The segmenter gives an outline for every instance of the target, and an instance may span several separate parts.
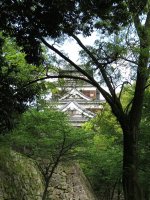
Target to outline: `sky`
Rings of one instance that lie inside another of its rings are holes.
[[[66,40],[64,44],[60,49],[64,50],[68,55],[71,60],[75,62],[79,63],[79,55],[78,53],[81,49],[77,43],[73,39],[70,39]],[[93,45],[95,40],[96,40],[97,36],[96,33],[94,33],[90,36],[85,38],[84,37],[80,35],[79,38],[83,43],[85,45]]]

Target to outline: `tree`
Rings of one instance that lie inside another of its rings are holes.
[[[122,161],[121,155],[122,141],[121,133],[121,129],[118,123],[115,118],[112,114],[110,109],[108,105],[106,104],[103,111],[96,116],[97,117],[88,122],[84,126],[86,130],[92,130],[96,133],[96,137],[89,147],[85,147],[87,156],[88,159],[83,166],[85,172],[88,177],[92,183],[93,186],[97,193],[101,192],[101,196],[107,199],[113,199],[113,195],[117,196],[116,195],[116,190],[118,186],[119,192],[121,195],[122,187],[115,181],[114,177],[117,177],[117,181],[121,173],[121,169],[119,167]],[[149,199],[149,189],[150,187],[148,183],[150,179],[149,166],[149,142],[148,138],[149,130],[149,100],[150,98],[149,93],[149,89],[147,89],[144,100],[144,104],[141,122],[140,127],[140,136],[138,141],[139,147],[138,151],[140,152],[139,162],[138,169],[140,182],[142,183],[143,189],[144,199]],[[134,93],[134,86],[130,87],[126,86],[123,90],[122,95],[122,102],[125,109],[127,103],[128,104],[131,100]],[[115,164],[118,167],[114,167]],[[98,183],[102,183],[99,185]]]
[[[109,200],[118,199],[118,200],[122,198],[122,194],[123,192],[121,182],[122,184],[122,176],[121,178],[122,170],[122,137],[121,128],[115,118],[112,114],[110,109],[108,105],[106,104],[103,111],[102,111],[94,118],[88,122],[83,125],[86,131],[94,131],[94,137],[89,145],[85,147],[85,151],[88,159],[83,159],[83,167],[84,171],[91,183],[97,195],[104,199]]]
[[[150,22],[150,5],[149,0],[122,1],[118,0],[102,1],[92,0],[88,2],[83,0],[81,1],[74,0],[66,1],[33,1],[13,1],[4,1],[1,5],[1,29],[10,34],[16,36],[18,44],[23,45],[28,57],[28,61],[38,63],[40,54],[40,42],[44,43],[48,48],[57,54],[73,67],[81,73],[84,77],[69,76],[68,74],[57,76],[58,78],[67,77],[84,80],[96,87],[104,97],[110,106],[114,114],[119,122],[123,132],[123,184],[125,200],[139,200],[143,199],[142,194],[142,189],[139,183],[138,173],[137,169],[138,165],[138,144],[139,128],[141,117],[145,90],[147,86],[147,82],[149,74]],[[78,65],[71,60],[64,54],[57,49],[54,45],[47,42],[45,38],[57,38],[64,34],[74,39],[87,55],[88,60],[87,64],[97,75],[98,81],[86,69],[85,65]],[[126,82],[119,74],[119,66],[123,66],[130,69],[130,76],[133,68],[135,71],[135,76],[131,76],[135,81],[135,89],[133,99],[129,104],[125,110],[123,107],[120,98],[122,89],[119,95],[116,91],[118,81],[123,86]],[[85,46],[78,36],[81,34],[88,37],[92,32],[98,29],[105,38],[103,41],[100,37],[97,43],[97,47],[91,48]],[[101,86],[101,81],[105,83],[109,92]],[[46,77],[52,78],[56,76],[51,76],[46,70]],[[116,35],[114,42],[110,42],[111,38]]]
[[[45,200],[48,194],[48,189],[52,176],[56,169],[59,164],[65,161],[69,161],[75,159],[77,159],[78,151],[76,148],[84,145],[84,141],[89,137],[89,134],[86,134],[85,131],[71,127],[68,122],[65,114],[51,109],[44,109],[40,111],[32,109],[34,110],[29,110],[25,113],[24,113],[20,122],[10,135],[3,136],[3,141],[5,141],[12,149],[25,155],[34,160],[42,175],[44,179],[44,189],[42,197],[42,200]]]
[[[97,133],[94,138],[91,142],[89,146],[85,146],[85,157],[81,162],[81,168],[82,166],[84,172],[91,184],[97,196],[107,200],[112,200],[117,198],[118,200],[121,199],[122,193],[121,175],[122,171],[121,169],[122,165],[122,155],[121,146],[117,144],[116,144],[114,136],[99,135],[99,133]]]
[[[150,95],[150,90],[148,89],[145,94],[143,110],[142,114],[142,118],[140,128],[140,133],[141,133],[139,137],[139,142],[140,160],[139,167],[140,175],[140,179],[144,186],[144,183],[146,183],[148,184],[145,184],[144,191],[143,190],[145,200],[148,200],[150,197],[150,172],[149,167],[150,159],[149,161],[150,147],[149,149],[150,143],[148,139],[149,135],[150,121],[150,109],[149,105]]]
[[[29,80],[33,80],[36,76],[40,76],[41,74],[41,67],[38,68],[35,66],[27,63],[25,59],[25,54],[21,52],[21,48],[17,46],[14,40],[9,38],[4,38],[1,33],[0,36],[0,71],[0,125],[0,133],[4,134],[14,127],[15,122],[19,115],[27,109],[30,102],[32,102],[37,94],[40,93],[43,84],[44,87],[44,83],[41,84],[37,83],[28,87],[23,88],[28,82]],[[18,88],[22,88],[23,89],[19,90],[18,89]]]

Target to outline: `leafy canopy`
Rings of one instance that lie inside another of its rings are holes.
[[[27,63],[25,59],[25,54],[21,52],[21,48],[17,46],[14,40],[8,37],[6,38],[1,35],[0,33],[0,90],[0,132],[6,133],[9,129],[13,128],[14,122],[15,118],[16,120],[17,115],[23,112],[27,109],[29,102],[33,101],[36,94],[40,93],[40,92],[43,87],[44,90],[44,83],[40,84],[36,83],[37,84],[30,85],[27,87],[23,87],[26,85],[37,76],[41,76],[42,72],[42,68],[38,68],[35,66]]]
[[[75,149],[79,144],[79,146],[84,144],[84,139],[88,137],[88,134],[84,135],[85,131],[81,130],[71,127],[69,123],[65,114],[61,112],[55,110],[49,109],[44,109],[40,111],[34,109],[28,111],[24,113],[20,122],[16,128],[12,133],[7,140],[10,142],[10,146],[17,151],[19,151],[36,160],[37,158],[45,159],[49,159],[52,157],[55,161],[59,155],[61,151],[61,157],[64,157],[70,153],[69,158],[73,153],[75,157]]]

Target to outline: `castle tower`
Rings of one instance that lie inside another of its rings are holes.
[[[93,86],[86,82],[81,81],[77,81],[70,79],[65,79],[65,85],[63,89],[63,95],[58,98],[57,101],[57,105],[58,109],[68,114],[71,124],[76,127],[80,127],[81,125],[89,120],[95,116],[97,112],[101,110],[103,108],[101,104],[102,102],[100,98],[100,94],[98,90]],[[75,75],[79,75],[79,73],[74,71],[67,71],[67,73]]]

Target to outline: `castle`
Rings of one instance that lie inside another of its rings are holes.
[[[102,105],[103,101],[100,97],[100,93],[95,87],[88,83],[87,82],[79,81],[72,80],[68,78],[69,79],[65,79],[65,85],[59,90],[61,91],[59,96],[57,96],[57,108],[61,111],[62,111],[68,114],[71,124],[76,127],[80,127],[81,125],[89,120],[95,116],[97,112],[101,110],[103,107]],[[68,73],[74,73],[76,72],[72,71]],[[55,100],[56,98],[51,98]]]

